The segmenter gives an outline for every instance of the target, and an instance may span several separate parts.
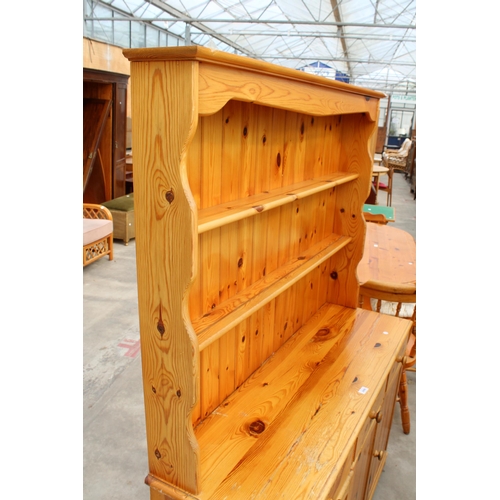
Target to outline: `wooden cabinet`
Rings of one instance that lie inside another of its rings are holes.
[[[147,479],[152,499],[365,498],[375,486],[379,469],[372,470],[374,446],[386,442],[379,434],[378,407],[393,410],[396,395],[387,391],[389,375],[399,367],[411,322],[357,308],[359,287],[355,271],[362,256],[365,230],[361,207],[369,192],[380,93],[245,58],[197,47],[123,50],[131,62],[132,126],[134,141],[134,184],[138,291],[149,472]]]
[[[128,75],[119,74],[95,70],[83,69],[83,81],[84,159],[84,184],[83,201],[89,203],[102,203],[111,199],[124,195],[126,191],[125,183],[126,169],[125,163],[126,149],[126,118]],[[96,119],[95,113],[86,112],[96,100],[108,104],[107,112],[102,123]],[[88,151],[85,146],[90,143],[95,144],[95,149]],[[86,167],[89,167],[89,159],[94,160],[87,170],[88,177],[86,178]]]

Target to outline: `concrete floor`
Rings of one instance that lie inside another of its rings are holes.
[[[84,338],[83,367],[83,492],[85,500],[149,500],[149,488],[143,483],[148,470],[142,388],[135,263],[135,240],[131,240],[128,246],[115,240],[113,262],[104,257],[83,269],[83,334]],[[388,458],[373,500],[414,500],[416,496],[416,374],[409,372],[408,378],[412,429],[409,435],[403,434],[398,404],[395,413],[388,451]],[[395,174],[392,205],[396,210],[396,221],[392,226],[407,230],[416,240],[416,203],[403,174]],[[379,203],[385,204],[385,193],[379,193]]]

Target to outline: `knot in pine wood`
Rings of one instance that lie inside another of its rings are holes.
[[[318,330],[312,339],[314,341],[321,341],[326,340],[330,338],[332,333],[330,329],[328,328],[323,328]]]
[[[161,319],[160,319],[157,324],[157,329],[162,337],[165,332],[165,328],[163,323]]]
[[[265,423],[260,420],[257,420],[249,424],[249,430],[250,434],[257,435],[261,434],[265,429],[266,426]]]
[[[174,195],[173,190],[168,190],[170,191],[167,191],[165,196],[166,198],[170,205],[174,200]]]
[[[318,337],[324,336],[322,337],[329,335],[330,331],[330,329],[328,328],[323,328],[317,331],[316,336],[320,336]]]

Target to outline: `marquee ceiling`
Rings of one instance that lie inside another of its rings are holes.
[[[84,0],[84,36],[125,47],[135,47],[195,44],[243,55],[288,67],[312,72],[333,78],[348,78],[351,83],[382,91],[388,94],[416,94],[416,0],[168,0]]]

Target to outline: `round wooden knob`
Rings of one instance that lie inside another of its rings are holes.
[[[380,411],[379,411],[376,416],[376,422],[379,423],[381,422],[383,417],[383,413]]]
[[[379,451],[375,450],[374,449],[373,456],[379,459],[380,460],[382,460],[383,457],[385,452],[383,450]]]
[[[401,363],[404,365],[406,364],[407,360],[407,356],[405,355],[403,356],[399,356],[396,358],[396,362]]]

